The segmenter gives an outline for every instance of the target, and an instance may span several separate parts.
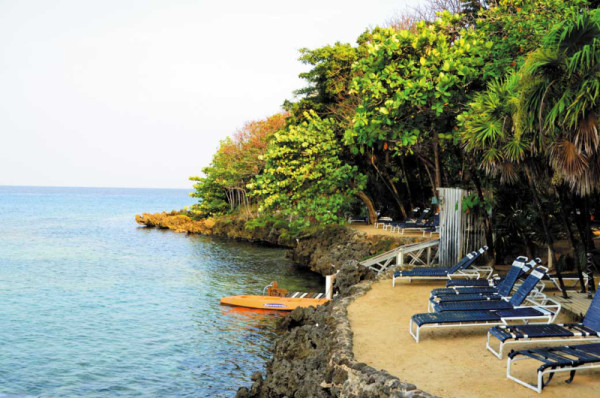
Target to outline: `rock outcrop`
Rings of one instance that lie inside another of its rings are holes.
[[[215,220],[213,219],[195,220],[177,211],[173,211],[169,213],[164,212],[152,214],[148,213],[144,213],[141,215],[136,215],[135,218],[137,223],[149,227],[154,227],[164,229],[169,229],[181,233],[211,234],[215,224]]]
[[[278,329],[282,333],[275,341],[272,358],[268,361],[265,375],[257,373],[252,376],[252,384],[250,388],[243,387],[238,390],[236,398],[294,397],[432,397],[412,384],[404,382],[384,371],[375,369],[354,359],[352,344],[352,333],[347,315],[347,307],[355,299],[366,293],[370,288],[374,275],[358,264],[350,262],[342,266],[335,285],[340,289],[340,296],[328,304],[315,308],[298,308],[278,321]]]
[[[404,244],[416,242],[419,238],[412,237],[368,236],[349,227],[337,226],[330,226],[322,229],[311,235],[298,239],[289,236],[289,231],[279,226],[275,223],[266,223],[261,226],[248,227],[248,221],[240,218],[227,217],[198,220],[194,220],[183,212],[174,211],[169,213],[163,213],[136,215],[136,222],[147,227],[167,228],[178,232],[211,235],[291,248],[287,255],[296,263],[322,275],[329,275],[339,270],[343,263],[353,260],[362,260]]]
[[[419,238],[380,236],[370,236],[347,227],[331,226],[319,231],[307,238],[298,241],[289,254],[294,262],[307,266],[313,271],[325,276],[334,273],[346,262],[354,260],[360,261],[402,245],[420,240]]]

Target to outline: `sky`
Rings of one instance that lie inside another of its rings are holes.
[[[201,174],[202,168],[209,164],[220,140],[233,133],[248,121],[261,119],[280,111],[284,99],[293,99],[293,91],[306,85],[297,75],[308,69],[297,60],[300,47],[316,48],[339,41],[353,43],[365,29],[384,24],[404,9],[414,6],[417,0],[376,1],[334,0],[273,1],[99,0],[1,0],[0,10],[0,185],[192,188],[187,177]]]

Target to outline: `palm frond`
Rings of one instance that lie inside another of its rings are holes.
[[[588,159],[573,143],[567,140],[561,140],[556,142],[551,146],[550,153],[550,163],[553,168],[559,170],[568,179],[578,178],[585,172],[588,166]]]

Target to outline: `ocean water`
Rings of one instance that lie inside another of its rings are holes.
[[[299,270],[285,258],[283,250],[201,236],[192,236],[138,226],[133,218],[136,213],[179,209],[194,202],[184,190],[0,187],[0,396],[84,397],[130,396],[159,397],[231,397],[241,385],[249,385],[251,373],[261,369],[274,335],[276,313],[237,309],[218,305],[221,296],[244,293],[259,294],[269,281],[278,280],[282,286],[296,290],[323,290],[323,281],[315,275]]]

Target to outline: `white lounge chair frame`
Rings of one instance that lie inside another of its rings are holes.
[[[486,345],[486,348],[499,359],[503,358],[504,347],[523,344],[535,344],[556,343],[559,345],[570,344],[573,342],[584,342],[588,343],[600,342],[600,336],[591,334],[579,333],[573,332],[574,336],[567,337],[541,338],[536,338],[530,339],[526,336],[517,340],[508,340],[504,342],[500,342],[499,348],[497,350],[491,345],[492,335],[488,330]],[[558,324],[559,326],[563,326],[563,324]]]
[[[544,376],[551,373],[568,372],[575,370],[579,371],[589,369],[596,369],[600,368],[600,363],[594,363],[573,367],[563,367],[555,369],[548,368],[541,372],[538,369],[537,374],[537,385],[531,384],[524,381],[516,377],[511,374],[511,369],[513,362],[515,362],[526,359],[532,359],[528,357],[519,357],[514,359],[508,358],[507,361],[507,378],[516,382],[539,393],[542,393],[543,385],[543,380]]]
[[[492,326],[505,325],[509,325],[509,322],[516,322],[521,321],[526,324],[532,323],[535,324],[552,323],[560,311],[561,307],[560,303],[559,303],[551,299],[548,300],[554,301],[558,310],[554,313],[544,308],[534,307],[545,315],[533,317],[504,317],[497,321],[466,322],[446,323],[437,323],[427,324],[414,328],[412,317],[409,322],[409,332],[418,344],[420,338],[420,333],[421,329],[430,328],[466,327]],[[527,306],[520,306],[513,309],[525,308]],[[541,323],[537,321],[541,319]],[[529,322],[533,320],[534,322]]]
[[[393,277],[393,286],[395,286],[396,279],[407,280],[411,283],[413,279],[422,280],[449,280],[457,278],[480,279],[482,274],[486,274],[486,280],[493,272],[493,268],[488,266],[479,267],[472,265],[466,269],[458,270],[451,274],[447,274],[444,276],[405,276]]]
[[[532,304],[524,307],[540,307],[545,308],[549,305],[545,304],[550,300],[554,301],[548,297],[536,288],[532,290],[529,296],[524,300]],[[430,300],[428,300],[428,312],[431,313],[435,312],[433,308],[434,303]],[[499,301],[510,301],[511,296],[506,297],[502,297]],[[482,295],[482,299],[477,301],[489,301]],[[554,308],[555,306],[553,303],[550,307]],[[515,307],[516,308],[520,308],[525,306]]]

